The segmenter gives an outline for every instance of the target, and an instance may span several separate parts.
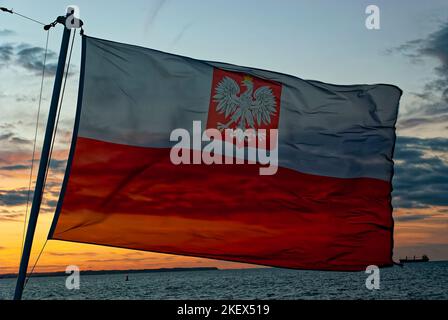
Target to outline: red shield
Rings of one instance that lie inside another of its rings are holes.
[[[242,131],[250,129],[259,134],[258,139],[266,139],[267,150],[276,147],[271,143],[269,130],[274,129],[278,129],[281,95],[282,88],[281,84],[242,73],[221,70],[215,68],[213,74],[212,89],[207,124],[207,129],[213,128],[221,130],[224,138],[224,129],[241,129]],[[234,139],[232,142],[240,146],[238,139]],[[265,136],[263,133],[261,129],[265,129]]]

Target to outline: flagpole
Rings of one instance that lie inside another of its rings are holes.
[[[65,66],[71,31],[65,25],[66,16],[60,16],[54,23],[45,27],[46,30],[58,23],[64,24],[64,28],[56,72],[52,96],[44,139],[33,199],[31,209],[28,226],[21,259],[18,277],[15,290],[14,300],[21,300],[25,281],[36,227],[41,204],[46,173],[48,166],[50,150],[57,112]]]

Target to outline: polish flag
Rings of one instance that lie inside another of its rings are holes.
[[[395,126],[401,89],[390,85],[336,85],[306,80],[280,73],[222,63],[197,60],[150,49],[84,36],[77,112],[71,150],[61,193],[49,238],[132,249],[290,268],[322,270],[363,270],[369,265],[388,266],[392,264],[393,226],[391,199]],[[270,174],[260,174],[260,169],[273,168]],[[238,136],[246,130],[253,136]],[[237,133],[226,138],[224,132]],[[182,158],[173,162],[173,154]]]

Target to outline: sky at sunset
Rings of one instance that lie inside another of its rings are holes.
[[[173,0],[95,1],[80,0],[69,2],[50,0],[34,1],[16,0],[0,1],[0,5],[47,23],[65,13],[66,5],[75,4],[79,7],[87,35],[147,47],[200,59],[225,62],[282,72],[303,78],[338,84],[387,83],[399,86],[404,92],[400,106],[395,153],[395,170],[393,199],[395,224],[394,241],[394,258],[426,254],[433,260],[448,260],[448,4],[446,0],[410,1],[299,1],[295,0],[275,1],[262,0],[236,1]],[[28,194],[28,186],[39,96],[40,80],[46,35],[40,25],[0,11],[0,274],[17,272],[20,256]],[[50,240],[37,266],[36,272],[64,270],[67,265],[77,265],[82,269],[135,269],[148,268],[214,266],[222,268],[238,268],[251,266],[235,263],[120,249]],[[80,37],[76,36],[58,132],[30,263],[32,265],[44,243],[52,220],[66,163],[73,125],[80,63]],[[62,32],[62,27],[58,26],[50,31],[47,66],[38,131],[37,150],[41,148]],[[365,26],[365,7],[375,3],[381,10],[381,30],[368,30]],[[39,155],[37,151],[33,173],[35,179]]]

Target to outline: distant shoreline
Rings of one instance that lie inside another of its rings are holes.
[[[80,275],[96,275],[119,274],[125,274],[148,273],[175,272],[186,272],[191,271],[195,272],[200,271],[218,271],[223,270],[216,267],[195,267],[185,268],[179,267],[177,268],[168,268],[146,269],[112,270],[92,270],[80,271]],[[59,271],[55,272],[49,272],[33,273],[31,277],[50,277],[67,276],[68,274],[63,271]],[[259,266],[260,267],[246,268],[238,268],[224,269],[227,270],[238,270],[269,269],[273,267]],[[17,273],[13,274],[0,274],[0,280],[4,279],[17,278]],[[444,263],[448,263],[448,260],[431,260],[422,264]],[[404,263],[405,268],[406,267],[414,264]],[[299,271],[314,271],[312,270],[296,270]],[[320,272],[326,272],[325,270]],[[286,269],[289,270],[294,270],[292,269]]]
[[[141,269],[119,270],[92,270],[80,271],[80,275],[97,275],[120,274],[125,274],[148,273],[173,272],[198,271],[216,271],[221,270],[216,267],[198,267],[184,268],[178,267],[180,268],[169,268],[147,269]],[[31,277],[50,277],[67,276],[67,272],[59,271],[57,272],[49,272],[33,273]],[[0,279],[16,278],[18,274],[0,274]]]

